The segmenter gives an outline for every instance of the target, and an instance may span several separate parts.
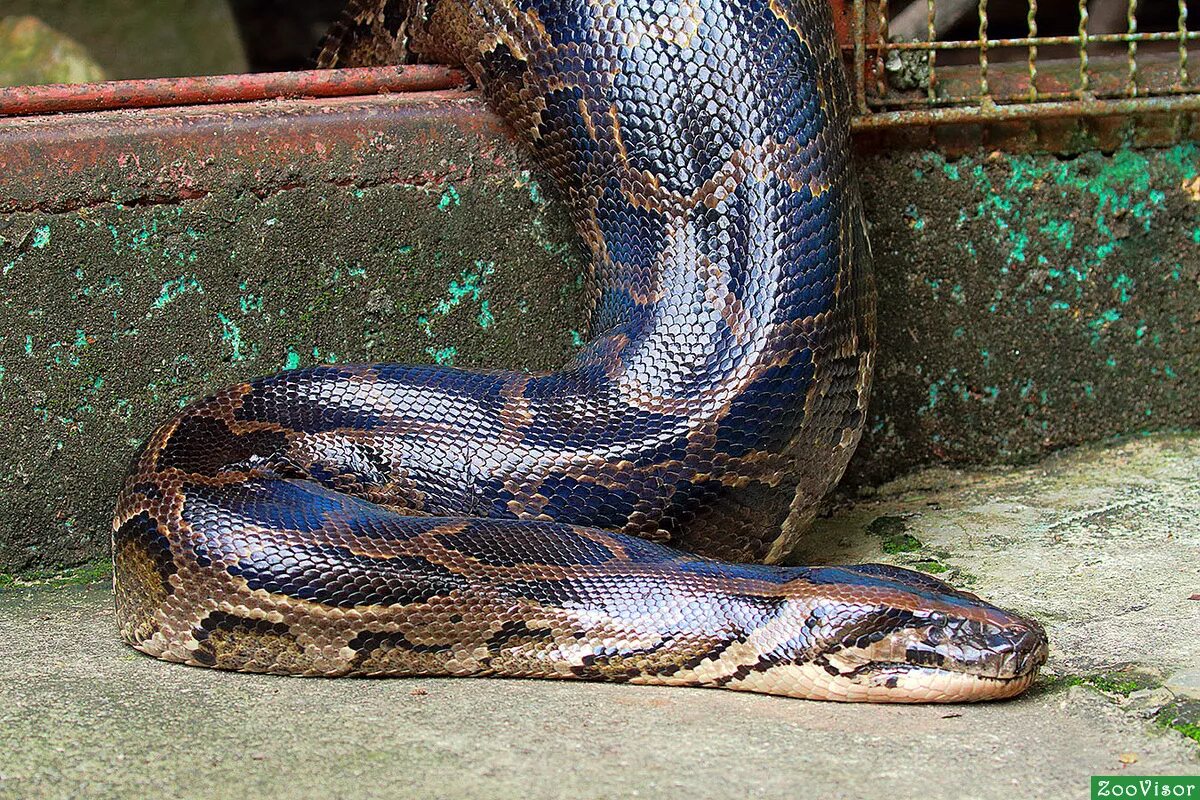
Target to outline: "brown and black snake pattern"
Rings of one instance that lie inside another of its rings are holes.
[[[594,338],[571,363],[554,373],[479,372],[389,364],[312,367],[251,381],[193,404],[152,434],[137,456],[117,504],[113,528],[116,598],[122,634],[134,647],[164,659],[229,669],[314,675],[482,675],[579,678],[720,687],[835,700],[962,700],[1012,696],[1030,685],[1047,652],[1042,628],[922,574],[883,565],[812,568],[779,566],[854,451],[864,421],[875,349],[873,285],[859,197],[849,154],[847,87],[825,0],[361,0],[352,4],[321,54],[325,67],[395,63],[402,58],[463,64],[537,159],[568,207],[591,260]]]

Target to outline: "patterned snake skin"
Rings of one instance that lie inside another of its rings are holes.
[[[873,284],[856,180],[850,162],[847,87],[826,0],[363,0],[353,3],[321,54],[324,66],[396,63],[402,58],[463,64],[551,178],[592,258],[593,339],[570,364],[548,375],[382,364],[298,369],[235,386],[192,405],[154,432],[139,452],[118,501],[113,527],[116,599],[122,636],[136,648],[163,659],[226,669],[310,675],[461,675],[578,678],[727,688],[831,700],[950,701],[1008,697],[1029,687],[1047,653],[1043,629],[923,574],[884,566],[780,567],[822,498],[841,476],[863,426],[875,349]]]

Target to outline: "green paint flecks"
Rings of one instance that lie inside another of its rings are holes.
[[[448,316],[457,308],[468,303],[479,303],[479,308],[474,321],[483,329],[488,330],[495,324],[495,317],[488,299],[483,297],[488,278],[495,273],[495,262],[476,260],[472,267],[463,270],[457,278],[448,284],[445,295],[424,313],[417,317],[417,323],[427,338],[436,339],[434,327],[436,321]],[[454,346],[432,344],[426,348],[426,353],[438,364],[452,366],[458,352]]]
[[[323,354],[319,347],[314,346],[311,352],[314,362],[320,364],[333,364],[337,363],[339,359],[336,353],[330,351]]]
[[[988,167],[984,160],[968,156],[950,163],[934,152],[923,157],[926,164],[953,181],[968,180],[981,198],[973,208],[959,214],[958,227],[978,234],[980,227],[966,228],[971,221],[990,223],[993,252],[998,244],[1002,260],[998,270],[1000,277],[986,308],[992,314],[1009,314],[1021,307],[1028,316],[1036,313],[1039,298],[1030,296],[1023,283],[1038,274],[1008,268],[1032,260],[1040,267],[1042,303],[1052,311],[1069,314],[1064,318],[1081,326],[1091,347],[1101,347],[1106,337],[1128,331],[1118,309],[1134,302],[1139,279],[1108,267],[1124,254],[1131,224],[1149,232],[1156,210],[1165,207],[1167,193],[1152,183],[1165,177],[1168,186],[1180,185],[1200,173],[1200,148],[1189,142],[1162,151],[1120,150],[1110,156],[1089,154],[1073,159],[1052,159],[1036,156],[995,154],[987,161],[1001,160],[1003,172]],[[1111,300],[1096,302],[1095,282],[1103,279],[1112,289]],[[1081,225],[1100,240],[1088,247],[1078,245]],[[968,235],[958,245],[974,259],[977,243]],[[904,214],[910,228],[918,229],[915,206],[909,205]],[[1039,189],[1047,199],[1057,196],[1061,203],[1024,200]],[[1200,227],[1189,234],[1193,242],[1200,243]],[[936,282],[927,279],[937,300]],[[1069,209],[1071,217],[1061,216],[1060,208]],[[1042,250],[1035,256],[1029,251],[1036,246]],[[1082,216],[1075,210],[1089,208]]]
[[[483,299],[480,304],[480,310],[477,316],[477,321],[480,327],[486,329],[490,327],[496,321],[490,310],[489,300]]]
[[[240,311],[244,315],[248,315],[252,313],[263,313],[264,301],[262,295],[248,291],[248,281],[242,281],[239,285],[239,289],[242,293],[238,299]]]
[[[34,249],[43,249],[50,244],[52,235],[50,225],[45,224],[35,227],[29,240],[30,246]],[[18,253],[15,258],[8,260],[0,271],[0,275],[8,275],[23,259],[23,253]]]
[[[1039,228],[1039,232],[1045,233],[1054,237],[1062,247],[1068,250],[1072,248],[1074,242],[1075,230],[1074,223],[1070,220],[1049,220],[1044,225]]]
[[[430,310],[418,317],[418,324],[428,336],[432,337],[434,333],[432,327],[434,321],[450,314],[454,309],[467,302],[481,302],[481,309],[476,319],[481,327],[488,328],[495,320],[486,300],[481,299],[487,280],[495,271],[495,263],[479,260],[472,267],[462,271],[458,279],[451,281],[447,287],[446,296],[438,300]]]
[[[1134,280],[1127,275],[1122,273],[1112,280],[1112,287],[1119,291],[1118,299],[1121,304],[1127,304],[1130,299],[1130,295],[1134,285]]]
[[[461,198],[459,193],[453,185],[448,185],[441,195],[437,206],[440,211],[448,211],[451,207],[461,205]]]
[[[151,304],[153,309],[162,309],[188,293],[204,294],[203,286],[194,274],[189,274],[167,281],[162,285],[159,297]]]
[[[958,368],[951,368],[945,376],[929,384],[927,391],[927,402],[917,409],[917,415],[924,415],[934,410],[942,398],[943,391],[949,382],[952,394],[962,396],[966,400],[965,390],[957,380]]]
[[[222,327],[220,335],[221,340],[230,347],[232,362],[242,362],[246,357],[243,351],[244,345],[239,326],[231,319],[222,313],[218,313],[217,317]]]
[[[916,231],[923,231],[927,224],[917,208],[914,204],[910,204],[905,212],[906,221],[910,228]]]
[[[425,350],[437,364],[445,366],[453,366],[455,357],[457,356],[457,350],[454,346],[438,347],[430,346]]]
[[[537,205],[545,205],[545,199],[540,186],[536,179],[534,179],[529,171],[525,170],[520,172],[516,181],[516,185],[527,189],[531,202]]]

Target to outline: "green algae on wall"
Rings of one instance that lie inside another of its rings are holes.
[[[941,460],[968,463],[1020,462],[1056,447],[1112,436],[1194,426],[1200,414],[1193,390],[1200,378],[1200,341],[1195,328],[1200,306],[1200,247],[1194,234],[1200,219],[1200,203],[1192,184],[1200,173],[1200,152],[1193,143],[1160,150],[1123,149],[1109,155],[1094,152],[1067,159],[1046,155],[986,154],[948,160],[933,152],[873,157],[868,163],[867,205],[879,275],[881,352],[871,423],[853,470],[859,481],[893,474],[897,462],[915,464]]]
[[[27,573],[105,556],[111,507],[125,465],[140,440],[176,409],[222,386],[287,367],[360,361],[436,362],[453,365],[550,369],[566,360],[577,347],[561,320],[582,320],[582,268],[560,205],[542,199],[510,144],[501,141],[493,153],[423,149],[432,177],[410,182],[341,185],[318,181],[297,188],[259,193],[234,187],[173,203],[99,202],[60,212],[34,211],[0,214],[0,418],[5,419],[4,456],[9,468],[0,475],[0,572]]]

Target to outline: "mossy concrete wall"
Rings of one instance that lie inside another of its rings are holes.
[[[0,121],[0,414],[6,470],[0,473],[0,571],[23,571],[80,562],[106,553],[110,504],[130,452],[152,426],[188,400],[235,380],[303,364],[368,360],[434,361],[462,366],[552,368],[569,356],[583,337],[583,269],[560,203],[545,196],[529,166],[495,119],[470,94],[432,94],[316,102],[302,101]],[[881,350],[871,421],[849,480],[870,484],[930,462],[1016,463],[1064,445],[1165,428],[1192,428],[1200,418],[1197,317],[1200,312],[1200,150],[1185,143],[1169,149],[1091,153],[1065,160],[1046,155],[975,154],[949,161],[931,152],[864,155],[860,160],[879,278]]]
[[[471,98],[433,93],[364,101],[286,102],[230,107],[0,121],[0,418],[3,422],[0,521],[0,572],[51,567],[104,555],[114,492],[133,447],[153,426],[194,397],[247,377],[312,363],[393,360],[550,369],[565,361],[580,337],[583,273],[561,205],[549,202],[502,127]]]
[[[1169,148],[1091,152],[1071,157],[991,152],[946,159],[931,151],[872,155],[860,160],[880,290],[880,352],[869,428],[851,471],[851,480],[875,482],[923,462],[1018,463],[1059,447],[1116,436],[1195,427],[1200,416],[1200,147],[1186,142]]]

